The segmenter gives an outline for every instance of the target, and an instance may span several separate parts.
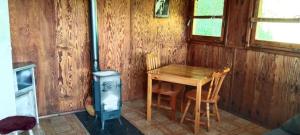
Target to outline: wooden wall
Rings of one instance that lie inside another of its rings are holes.
[[[271,53],[260,51],[251,50],[244,48],[245,44],[248,18],[249,1],[244,1],[234,0],[229,2],[229,9],[227,39],[225,46],[220,47],[220,46],[209,43],[190,43],[188,49],[188,64],[190,65],[212,67],[218,68],[219,67],[227,66],[231,67],[232,71],[226,79],[221,91],[221,99],[220,103],[222,108],[246,118],[259,123],[267,127],[277,127],[289,118],[300,112],[300,58],[282,55],[275,53]]]
[[[83,96],[90,90],[90,48],[88,10],[88,0],[37,0],[33,1],[15,0],[9,1],[13,58],[14,62],[33,61],[36,65],[39,113],[43,115],[82,109]],[[213,67],[231,66],[232,71],[224,83],[221,103],[223,108],[270,127],[277,126],[296,113],[300,113],[300,58],[245,49],[245,43],[249,1],[234,0],[229,2],[228,33],[226,47],[214,46],[209,43],[190,44],[188,50],[188,63],[191,65]],[[152,51],[158,51],[162,56],[163,63],[185,63],[187,52],[185,38],[187,4],[186,0],[170,0],[170,18],[153,18],[154,0],[149,1],[141,0],[126,0],[122,1],[112,0],[98,0],[98,11],[100,42],[100,64],[102,69],[116,69],[122,73],[123,89],[123,100],[129,100],[143,97],[146,90],[145,57],[145,53]]]
[[[102,0],[100,4],[100,11],[99,20],[100,42],[101,46],[100,50],[101,60],[101,69],[116,69],[122,73],[123,89],[123,99],[130,100],[144,97],[146,90],[146,80],[145,55],[147,52],[154,51],[158,51],[162,56],[162,60],[164,64],[171,63],[185,63],[186,59],[187,46],[185,34],[185,25],[187,21],[186,18],[187,2],[184,0],[174,0],[170,2],[170,18],[154,18],[154,0],[147,1],[143,0],[106,1]]]
[[[40,115],[43,115],[76,110],[83,108],[83,103],[82,105],[84,95],[90,88],[90,80],[91,76],[90,69],[89,37],[88,20],[88,5],[87,1],[81,0],[37,0],[33,1],[27,0],[9,0],[12,45],[13,51],[13,62],[33,61],[36,65],[37,93],[39,111]]]
[[[124,0],[120,1],[114,0],[99,0],[98,3],[98,20],[100,39],[100,48],[99,46],[100,54],[100,61],[101,69],[111,69],[119,71],[122,73],[121,80],[122,78],[122,95],[124,100],[128,100],[127,96],[130,90],[128,88],[128,83],[130,79],[128,75],[129,69],[129,65],[128,61],[130,57],[130,26],[130,0]]]
[[[36,65],[38,107],[40,115],[46,115],[83,109],[83,97],[90,89],[91,78],[90,65],[90,44],[89,33],[88,0],[10,0],[9,3],[13,57],[13,62],[33,61]],[[150,51],[160,50],[162,57],[164,63],[185,63],[186,59],[187,46],[185,40],[185,31],[187,3],[185,0],[172,0],[170,3],[170,18],[158,19],[153,17],[154,0],[149,1],[141,0],[98,0],[98,16],[100,47],[100,64],[102,69],[113,69],[122,72],[123,90],[123,100],[129,100],[143,97],[146,90],[146,80],[144,54]]]

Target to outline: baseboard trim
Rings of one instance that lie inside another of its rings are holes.
[[[65,115],[72,114],[79,112],[82,112],[86,110],[83,109],[81,110],[73,111],[60,113],[52,114],[38,117],[40,118],[38,119],[43,119],[52,117],[61,116]]]

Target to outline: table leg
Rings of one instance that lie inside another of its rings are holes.
[[[194,132],[196,135],[199,131],[200,125],[200,117],[201,101],[201,89],[202,85],[201,82],[199,82],[197,83],[196,98],[195,113],[195,118],[194,125],[195,123],[194,128]]]
[[[151,121],[152,109],[151,107],[152,103],[152,81],[151,74],[148,74],[148,81],[147,86],[148,84],[147,91],[147,121]]]
[[[180,108],[181,113],[185,112],[184,111],[184,100],[185,102],[184,98],[185,100],[185,95],[186,87],[184,87],[181,94]]]

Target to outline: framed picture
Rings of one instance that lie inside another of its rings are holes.
[[[155,17],[159,17],[164,18],[169,16],[169,0],[155,0],[155,9],[154,11]]]

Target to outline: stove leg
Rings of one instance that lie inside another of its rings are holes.
[[[94,121],[97,122],[98,118],[98,115],[96,113]]]
[[[105,123],[104,119],[102,122],[102,126],[101,129],[104,130]]]
[[[121,120],[121,118],[118,118],[120,125],[124,125],[123,124]]]

